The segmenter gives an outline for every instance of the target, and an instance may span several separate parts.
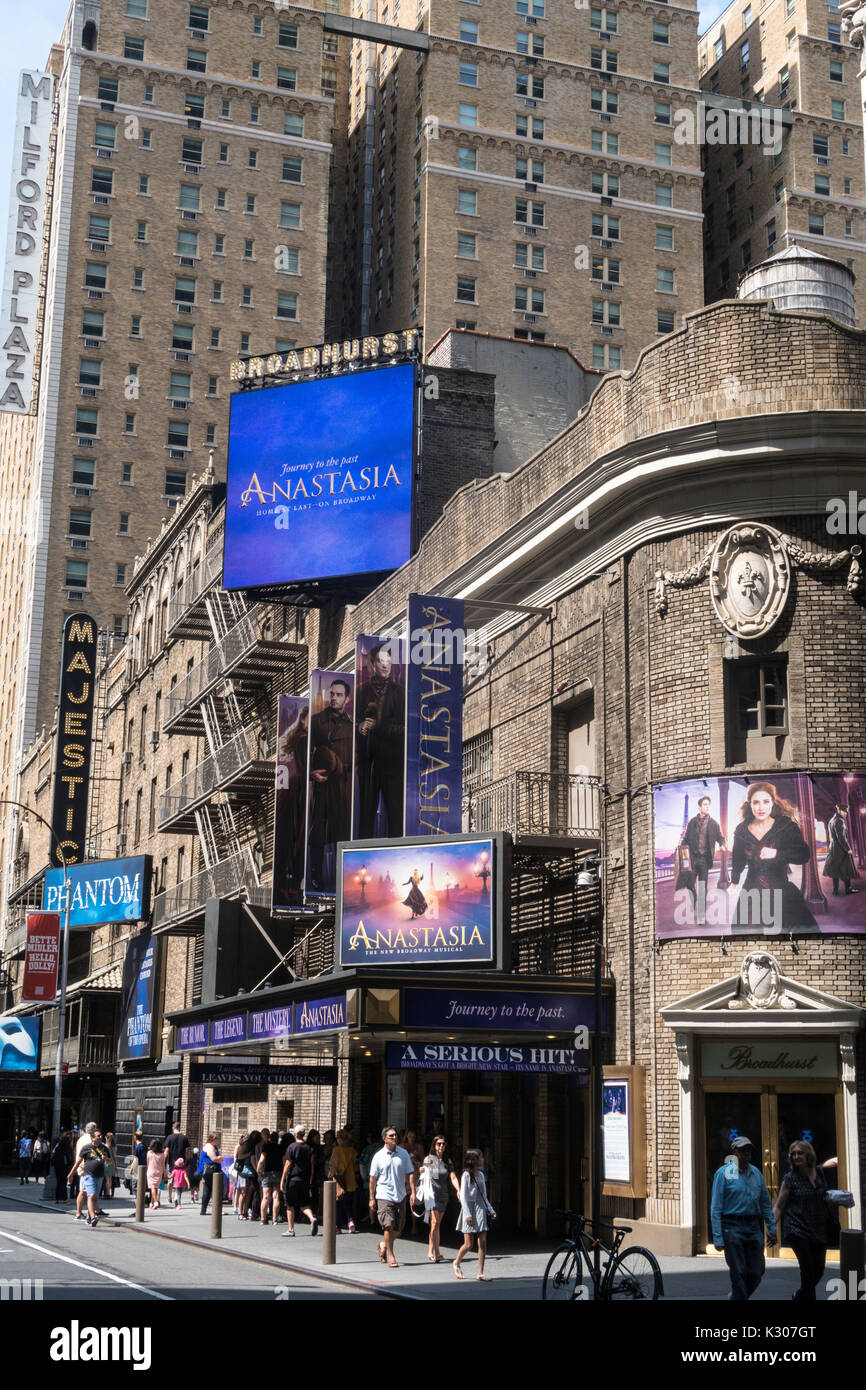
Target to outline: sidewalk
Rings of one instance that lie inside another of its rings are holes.
[[[322,1236],[311,1237],[308,1223],[297,1223],[295,1239],[282,1238],[287,1226],[238,1221],[229,1205],[224,1205],[222,1239],[210,1239],[210,1214],[202,1218],[187,1194],[179,1212],[165,1204],[156,1212],[145,1212],[145,1222],[135,1230],[212,1249],[272,1261],[303,1273],[334,1274],[378,1288],[387,1288],[424,1299],[464,1299],[502,1301],[540,1301],[543,1273],[555,1241],[542,1244],[491,1235],[485,1271],[492,1280],[487,1284],[476,1281],[477,1258],[473,1252],[463,1260],[465,1279],[461,1284],[454,1277],[451,1265],[457,1245],[443,1245],[444,1263],[437,1266],[428,1261],[426,1239],[405,1237],[397,1242],[398,1270],[383,1266],[377,1258],[378,1236],[365,1227],[354,1234],[337,1236],[336,1265],[322,1266]],[[731,1285],[723,1257],[662,1257],[658,1260],[664,1276],[664,1294],[666,1301],[725,1302]],[[20,1186],[16,1178],[0,1178],[0,1195],[37,1207],[53,1222],[71,1221],[74,1204],[42,1201],[42,1183]],[[772,1259],[754,1301],[789,1301],[798,1281],[796,1262]],[[134,1225],[134,1200],[122,1187],[112,1201],[102,1201],[109,1221],[121,1227]],[[827,1266],[827,1278],[839,1277],[837,1264]],[[239,1283],[243,1281],[243,1266],[238,1262]]]

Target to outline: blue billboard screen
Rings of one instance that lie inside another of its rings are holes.
[[[234,394],[231,405],[223,578],[224,589],[252,588],[392,570],[404,564],[411,555],[414,440],[415,368],[411,363]]]
[[[40,1021],[38,1017],[0,1016],[0,1072],[36,1072],[38,1067]]]
[[[152,868],[152,856],[138,856],[129,858],[77,865],[68,870],[70,890],[70,928],[85,927],[127,921],[139,921],[149,917]],[[62,869],[46,870],[43,887],[43,910],[63,913],[65,909],[64,878]]]

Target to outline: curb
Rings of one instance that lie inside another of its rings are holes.
[[[154,1237],[196,1248],[208,1250],[233,1258],[316,1279],[326,1283],[346,1286],[398,1301],[424,1302],[428,1300],[419,1295],[385,1287],[360,1279],[306,1268],[279,1261],[272,1257],[231,1250],[205,1241],[164,1231],[151,1230],[141,1225],[108,1217],[100,1217],[100,1223],[141,1235]],[[0,1191],[0,1197],[20,1205],[50,1209],[51,1204],[34,1201]],[[69,1214],[65,1211],[55,1213],[61,1215]]]

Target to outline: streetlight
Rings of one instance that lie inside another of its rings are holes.
[[[583,860],[576,879],[577,887],[599,887],[599,925],[598,938],[594,945],[594,1026],[592,1042],[592,1093],[593,1123],[591,1204],[596,1237],[600,1235],[601,1205],[604,1159],[602,1032],[602,966],[604,910],[601,876],[601,865],[612,857],[591,856]],[[600,1271],[600,1248],[597,1243],[594,1248],[595,1271]]]
[[[366,870],[365,864],[356,877],[360,885],[360,906],[366,906],[366,901],[365,888],[369,877]]]
[[[62,1088],[63,1060],[69,937],[70,899],[67,862],[62,844],[53,828],[45,818],[26,804],[16,800],[0,798],[0,805],[14,806],[25,811],[46,827],[56,848],[62,866],[64,889],[64,915],[61,952],[60,995],[52,1120],[50,1133],[52,1142],[59,1138]],[[51,1166],[43,1184],[43,1200],[54,1200],[56,1184],[55,1169]]]
[[[483,851],[480,856],[479,863],[473,866],[474,877],[482,879],[482,884],[481,897],[489,896],[489,881],[491,874],[488,864],[489,858],[489,852]]]

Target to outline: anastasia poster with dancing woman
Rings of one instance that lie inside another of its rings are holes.
[[[866,773],[791,773],[698,779],[655,786],[653,794],[656,939],[696,936],[744,937],[792,935],[866,934]]]

